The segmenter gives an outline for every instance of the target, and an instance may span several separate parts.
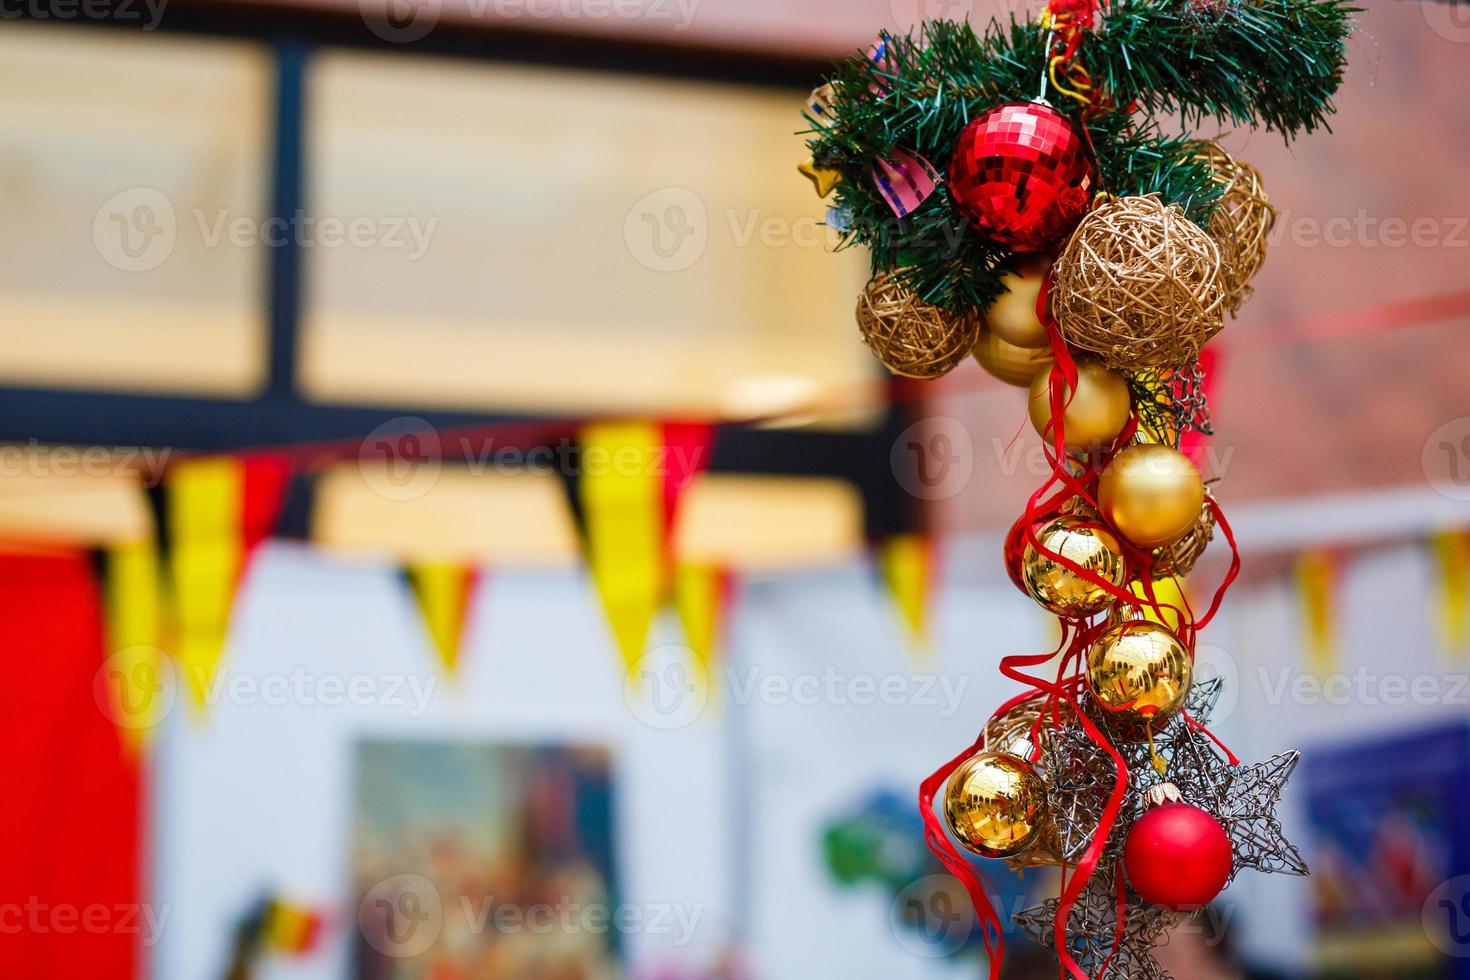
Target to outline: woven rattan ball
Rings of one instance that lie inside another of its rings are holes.
[[[1201,142],[1198,156],[1213,168],[1215,182],[1222,187],[1222,194],[1206,229],[1219,248],[1221,255],[1221,280],[1225,295],[1225,306],[1234,315],[1253,291],[1249,284],[1264,262],[1268,237],[1278,214],[1265,193],[1260,172],[1250,164],[1234,159],[1215,142]]]
[[[912,378],[927,379],[944,375],[969,356],[979,338],[982,322],[978,315],[959,315],[925,302],[903,283],[897,273],[882,273],[871,280],[858,301],[856,316],[864,341],[892,373]]]
[[[1062,335],[1074,347],[1095,353],[1109,368],[1129,372],[1152,367],[1181,368],[1195,360],[1204,344],[1222,328],[1224,296],[1220,278],[1220,251],[1209,235],[1186,217],[1181,207],[1163,204],[1157,195],[1121,198],[1101,205],[1087,216],[1072,235],[1054,267],[1053,308]]]
[[[1155,550],[1152,572],[1155,580],[1177,576],[1181,578],[1188,575],[1213,539],[1217,523],[1212,505],[1213,495],[1207,486],[1205,493],[1205,501],[1198,519],[1192,528],[1171,545]]]

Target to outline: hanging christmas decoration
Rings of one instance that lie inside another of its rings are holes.
[[[1127,447],[1116,455],[1103,470],[1099,482],[1098,499],[1102,513],[1127,540],[1142,548],[1158,548],[1173,544],[1196,525],[1204,500],[1204,485],[1199,473],[1187,456],[1172,447],[1151,443],[1141,443]]]
[[[975,359],[987,373],[1007,384],[1018,387],[1029,387],[1038,374],[1049,368],[1054,359],[1050,348],[1029,348],[1017,346],[1004,340],[988,329],[982,329],[973,351]]]
[[[1021,252],[1035,251],[1055,244],[1080,221],[1091,199],[1095,183],[1094,166],[1084,134],[1067,116],[1043,102],[1014,102],[988,109],[962,130],[950,163],[950,188],[957,208],[969,219],[977,231],[993,241]]]
[[[1155,580],[1167,578],[1183,578],[1189,574],[1214,538],[1216,523],[1214,511],[1215,503],[1210,489],[1206,486],[1204,503],[1201,507],[1199,516],[1191,527],[1179,538],[1167,546],[1155,549],[1151,573]]]
[[[1087,688],[1095,705],[1114,730],[1127,736],[1130,741],[1147,737],[1154,725],[1172,715],[1183,703],[1189,688],[1192,671],[1191,657],[1181,642],[1164,626],[1148,620],[1130,620],[1113,625],[1095,642],[1087,656],[1086,669]]]
[[[1070,239],[1054,266],[1052,307],[1064,340],[1080,350],[1093,352],[1110,367],[1131,372],[1152,367],[1180,368],[1195,360],[1204,344],[1222,328],[1224,293],[1221,285],[1219,248],[1204,230],[1188,219],[1180,206],[1163,204],[1157,195],[1121,198],[1092,210]]]
[[[1120,587],[1126,580],[1126,565],[1117,541],[1109,532],[1083,518],[1064,516],[1051,521],[1035,533],[1035,541],[1025,541],[1021,559],[1021,577],[1027,592],[1048,611],[1063,617],[1086,617],[1105,610],[1115,601],[1110,587]]]
[[[1223,890],[1233,871],[1233,855],[1228,835],[1217,819],[1204,810],[1184,802],[1177,788],[1169,783],[1150,791],[1151,809],[1133,825],[1127,836],[1124,848],[1124,863],[1129,885],[1148,903],[1177,911],[1188,911],[1203,908]]]
[[[951,829],[962,844],[974,853],[987,857],[1007,857],[1024,851],[1035,842],[1043,827],[1046,799],[1045,786],[1036,770],[1029,762],[1012,755],[986,752],[971,757],[950,777],[945,798],[945,813]]]
[[[1234,315],[1251,294],[1249,283],[1264,263],[1268,236],[1274,224],[1277,213],[1265,193],[1260,172],[1249,164],[1235,159],[1216,143],[1209,141],[1200,144],[1199,155],[1211,167],[1216,183],[1222,188],[1219,201],[1206,226],[1207,231],[1219,248],[1221,256],[1221,279],[1227,309]]]
[[[1061,894],[1015,917],[1027,937],[1052,948],[1070,980],[1166,977],[1150,953],[1186,911],[1210,900],[1242,870],[1306,874],[1275,813],[1296,753],[1244,765],[1206,728],[1222,685],[1192,677],[1197,637],[1212,621],[1240,566],[1229,521],[1180,445],[1185,434],[1212,431],[1199,354],[1249,294],[1274,213],[1255,170],[1187,132],[1166,135],[1158,120],[1218,121],[1272,130],[1288,139],[1324,126],[1343,75],[1350,0],[1141,0],[1108,6],[1094,0],[1050,0],[1037,23],[994,24],[979,32],[963,22],[930,21],[909,36],[888,36],[843,64],[808,109],[813,159],[842,175],[835,188],[847,243],[869,247],[874,275],[857,313],[863,336],[891,371],[935,377],[962,361],[961,347],[1001,382],[1029,389],[1028,414],[1042,438],[1049,473],[1005,539],[1005,568],[1019,587],[1060,620],[1058,649],[1003,657],[999,671],[1022,688],[983,725],[976,742],[922,782],[920,800],[929,845],[974,903],[993,980],[1001,973],[1005,931],[979,871],[960,851],[1007,859],[1015,868],[1061,864]],[[1220,538],[1224,573],[1195,609],[1177,583]],[[901,196],[889,168],[912,175],[920,193]]]
[[[1132,418],[1131,394],[1125,376],[1110,370],[1094,359],[1086,358],[1076,360],[1077,377],[1076,386],[1067,383],[1065,378],[1060,379],[1060,403],[1064,405],[1064,445],[1069,450],[1096,450],[1109,448]],[[1028,414],[1036,433],[1049,440],[1052,431],[1053,379],[1049,371],[1038,373],[1031,384]]]
[[[985,308],[983,317],[986,329],[1000,339],[1016,347],[1031,349],[1044,348],[1049,352],[1050,343],[1046,328],[1038,313],[1038,305],[1045,278],[1050,266],[1050,259],[1033,258],[1023,263],[1015,270],[1003,272],[998,279],[1004,291]]]
[[[980,322],[975,315],[957,315],[921,300],[895,275],[884,274],[870,282],[858,304],[857,319],[864,341],[894,374],[923,379],[942,376],[971,353],[979,336]]]

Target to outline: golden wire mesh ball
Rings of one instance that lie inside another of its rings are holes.
[[[900,281],[895,272],[879,274],[870,281],[861,296],[857,307],[856,318],[865,343],[892,373],[912,378],[929,379],[944,375],[969,356],[979,338],[982,322],[977,315],[959,315],[925,302]]]
[[[1211,503],[1214,497],[1207,486],[1205,492],[1206,499],[1198,520],[1181,538],[1170,545],[1154,550],[1153,578],[1157,580],[1176,576],[1182,578],[1188,575],[1213,539],[1217,523]]]
[[[1204,344],[1223,327],[1224,291],[1220,280],[1220,250],[1207,233],[1189,220],[1177,205],[1164,205],[1157,195],[1120,198],[1100,206],[1083,219],[1054,266],[1053,310],[1063,337],[1074,347],[1094,353],[1110,368],[1127,372],[1150,368],[1182,368],[1195,360]]]
[[[1221,256],[1221,280],[1225,295],[1225,307],[1234,315],[1254,290],[1248,284],[1264,263],[1268,236],[1275,223],[1277,212],[1265,193],[1260,172],[1251,164],[1235,159],[1216,143],[1208,141],[1199,144],[1198,157],[1208,163],[1214,172],[1214,181],[1223,188],[1218,204],[1205,229],[1219,248]]]

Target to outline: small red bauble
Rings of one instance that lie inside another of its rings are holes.
[[[1134,824],[1125,843],[1124,862],[1130,884],[1144,901],[1175,910],[1197,909],[1206,905],[1222,891],[1231,874],[1233,859],[1229,838],[1217,820],[1205,811],[1187,804],[1171,802],[1155,807]]]
[[[1016,102],[993,107],[969,123],[959,137],[950,164],[950,190],[957,207],[983,235],[1017,251],[1038,251],[1058,243],[1084,217],[1091,200],[1095,180],[1094,163],[1084,136],[1065,115],[1043,102]]]

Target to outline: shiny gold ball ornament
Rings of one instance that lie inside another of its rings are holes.
[[[925,302],[903,283],[897,273],[883,273],[871,279],[860,298],[856,312],[856,319],[865,342],[892,373],[912,378],[929,379],[944,375],[962,361],[974,348],[981,330],[980,318],[974,315],[959,315]]]
[[[1264,263],[1268,237],[1278,214],[1265,193],[1260,172],[1250,164],[1234,158],[1216,143],[1207,141],[1199,144],[1198,158],[1210,165],[1215,182],[1223,189],[1205,229],[1219,247],[1221,258],[1221,280],[1225,295],[1225,307],[1234,315],[1252,293],[1249,283]]]
[[[1000,281],[1007,289],[984,310],[985,327],[998,338],[1016,347],[1030,349],[1049,348],[1050,343],[1045,326],[1036,314],[1041,289],[1050,264],[1049,259],[1032,259],[1018,268],[1000,274]]]
[[[1046,817],[1046,789],[1044,781],[1034,766],[1016,756],[1000,753],[984,752],[968,758],[952,775],[945,790],[944,811],[950,829],[964,847],[981,856],[993,858],[1013,856],[1029,848],[1041,833]]]
[[[1037,549],[1028,542],[1022,552],[1021,576],[1027,592],[1041,605],[1053,614],[1066,618],[1082,618],[1101,612],[1113,602],[1113,597],[1105,588],[1073,571]],[[1105,530],[1080,517],[1064,516],[1052,520],[1037,530],[1036,539],[1045,551],[1062,556],[1115,586],[1121,587],[1126,580],[1126,564],[1116,539]]]
[[[1108,367],[1128,373],[1150,368],[1182,369],[1196,360],[1202,347],[1223,325],[1224,293],[1220,276],[1221,259],[1218,246],[1202,228],[1190,221],[1178,205],[1165,205],[1157,195],[1118,198],[1095,209],[1079,224],[1053,267],[1052,309],[1062,336],[1073,347],[1096,354]]]
[[[988,329],[982,329],[973,352],[976,360],[986,372],[1007,384],[1018,387],[1029,387],[1037,375],[1049,369],[1054,360],[1050,347],[1038,348],[1019,347],[1004,340]]]
[[[1205,499],[1203,481],[1193,463],[1182,452],[1162,444],[1140,443],[1128,447],[1112,459],[1100,476],[1098,502],[1105,518],[1128,541],[1142,548],[1160,548],[1173,544],[1193,528],[1199,519]]]
[[[1132,414],[1131,395],[1125,378],[1091,358],[1079,358],[1076,363],[1078,378],[1075,394],[1062,378],[1058,382],[1063,388],[1065,447],[1071,451],[1109,447],[1126,426]],[[1048,431],[1052,416],[1051,391],[1052,371],[1039,372],[1031,384],[1028,409],[1030,420],[1037,433],[1050,443],[1056,434]]]
[[[1146,737],[1150,726],[1171,716],[1184,701],[1191,683],[1192,665],[1188,651],[1169,629],[1159,623],[1146,620],[1128,620],[1111,626],[1093,645],[1087,656],[1086,681],[1096,706],[1117,728],[1135,738]]]

